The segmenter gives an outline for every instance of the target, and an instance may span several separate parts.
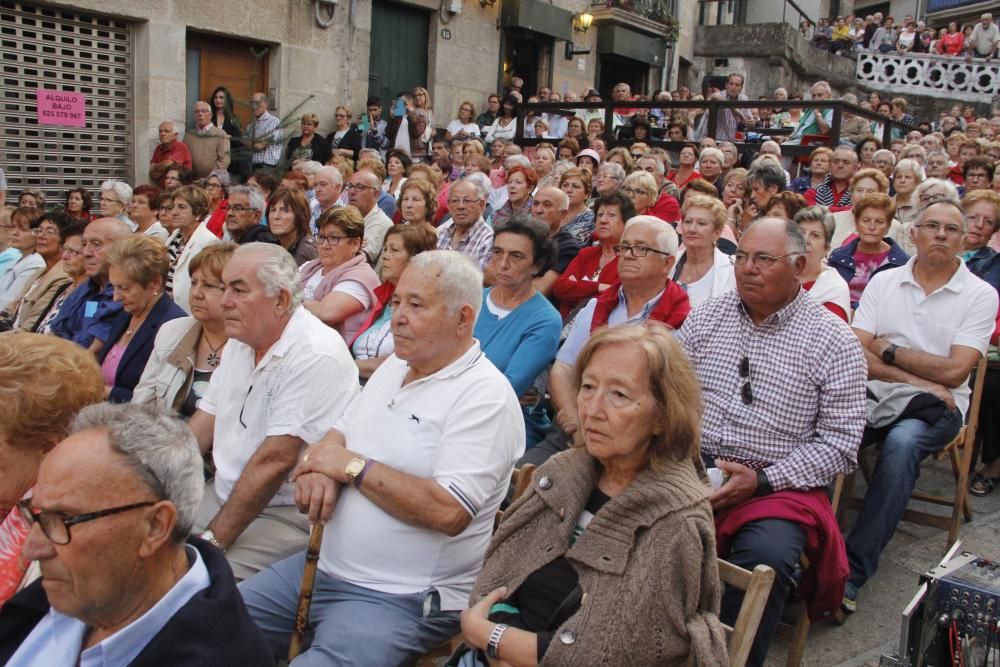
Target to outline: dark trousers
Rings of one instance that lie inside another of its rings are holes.
[[[553,424],[547,435],[534,446],[526,450],[525,454],[516,462],[515,467],[519,468],[526,463],[538,466],[544,463],[552,456],[569,448],[573,439],[557,424]]]
[[[753,643],[747,665],[752,666],[763,666],[772,640],[778,627],[789,592],[794,582],[795,574],[806,539],[805,530],[795,522],[779,519],[766,519],[746,524],[734,537],[730,554],[725,558],[728,562],[751,571],[757,564],[764,564],[775,570],[775,580]],[[743,591],[727,586],[722,598],[720,618],[723,622],[731,626],[735,624],[744,596]]]
[[[979,424],[977,436],[977,445],[981,454],[981,460],[984,465],[989,464],[1000,458],[1000,412],[995,409],[996,400],[1000,398],[1000,369],[988,368],[984,382],[983,392],[979,415]]]

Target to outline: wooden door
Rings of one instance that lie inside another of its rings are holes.
[[[428,11],[381,0],[374,0],[372,8],[372,29],[369,62],[369,96],[378,96],[383,104],[383,118],[388,118],[391,105],[399,92],[412,90],[416,86],[428,87],[427,74],[427,61],[430,15]]]
[[[200,99],[208,101],[213,90],[220,85],[229,90],[234,100],[234,111],[245,129],[252,117],[249,101],[253,92],[268,92],[268,46],[214,36],[188,34],[188,49],[199,51],[198,90]]]

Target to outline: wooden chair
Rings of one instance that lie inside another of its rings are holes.
[[[799,667],[804,655],[811,624],[807,611],[806,605],[802,604],[796,623],[791,629],[791,633],[789,637],[789,649],[785,663],[785,667]],[[835,516],[839,516],[839,512],[843,495],[845,475],[838,475],[835,480],[831,499],[831,503]],[[804,573],[812,564],[804,554],[800,558],[800,564]],[[837,621],[843,622],[843,615],[838,610]]]
[[[724,584],[744,591],[744,598],[733,627],[725,626],[728,634],[728,651],[731,667],[742,667],[746,664],[775,576],[774,570],[766,565],[757,565],[752,572],[718,558],[719,577]]]
[[[955,493],[945,496],[914,490],[911,499],[952,508],[951,516],[947,516],[920,510],[907,509],[903,516],[904,520],[949,531],[946,550],[952,546],[958,538],[962,516],[969,523],[974,516],[968,502],[969,475],[972,468],[983,388],[988,363],[984,356],[977,364],[970,405],[967,415],[968,422],[947,445],[932,456],[936,460],[949,459],[955,481]],[[860,510],[862,500],[851,496],[854,479],[854,474],[845,477],[843,494],[846,501],[843,505],[843,510],[838,517],[843,528],[846,510]],[[859,467],[869,484],[875,465],[859,451]]]

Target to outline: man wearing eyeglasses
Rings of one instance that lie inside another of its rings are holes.
[[[191,156],[191,167],[195,178],[207,178],[212,171],[218,169],[227,169],[231,160],[229,135],[223,130],[212,123],[212,113],[210,105],[204,101],[199,101],[195,103],[193,112],[195,124],[185,135],[185,141]]]
[[[221,303],[229,343],[208,389],[189,423],[204,453],[211,451],[216,473],[199,508],[195,531],[224,550],[237,578],[242,580],[269,564],[305,548],[309,532],[308,520],[295,509],[292,487],[288,477],[306,443],[318,441],[341,415],[359,390],[357,368],[341,336],[305,309],[298,271],[293,258],[279,245],[255,243],[240,246],[225,266],[222,277],[226,288]]]
[[[451,218],[438,228],[438,249],[458,251],[467,257],[481,270],[485,267],[491,255],[493,240],[493,231],[486,223],[483,217],[487,202],[487,194],[476,181],[463,179],[452,184],[449,191],[448,205]]]
[[[128,226],[118,218],[101,218],[88,224],[83,233],[83,266],[88,280],[74,290],[62,305],[51,326],[51,332],[55,335],[75,342],[83,347],[98,351],[110,335],[112,322],[121,310],[121,304],[114,300],[114,289],[108,280],[108,267],[105,256],[113,243],[132,234]]]
[[[638,323],[650,320],[661,322],[675,329],[679,328],[691,310],[686,292],[670,279],[679,245],[678,237],[672,226],[653,216],[643,215],[634,217],[626,223],[619,245],[613,247],[618,260],[620,285],[606,290],[586,304],[572,321],[567,338],[558,353],[549,376],[549,386],[555,417],[555,426],[548,436],[523,456],[519,463],[541,464],[554,454],[567,449],[578,434],[579,423],[576,408],[576,396],[573,385],[573,371],[577,357],[592,332],[603,327]]]
[[[267,226],[259,224],[266,208],[264,197],[260,192],[246,186],[231,186],[229,190],[225,224],[226,230],[232,240],[241,245],[256,242],[279,244],[279,240],[270,231]]]
[[[693,310],[678,333],[704,391],[701,456],[717,481],[710,500],[716,512],[716,530],[722,554],[733,563],[749,570],[762,563],[774,568],[776,576],[747,664],[762,666],[786,601],[801,554],[807,545],[820,545],[806,552],[813,566],[800,584],[812,619],[837,609],[847,569],[843,541],[825,490],[837,475],[854,469],[865,417],[865,364],[861,346],[846,325],[801,288],[800,281],[806,263],[807,241],[797,224],[781,218],[764,218],[753,223],[742,236],[733,258],[737,290],[724,293]],[[732,625],[738,613],[743,593],[726,589],[719,618]]]
[[[0,662],[10,667],[55,667],[75,665],[123,665],[142,666],[196,664],[272,666],[264,637],[249,618],[223,554],[199,538],[186,540],[204,487],[202,459],[190,430],[176,418],[147,409],[104,404],[85,408],[73,423],[73,433],[51,451],[42,462],[32,497],[19,503],[20,518],[30,527],[23,548],[25,558],[38,562],[42,577],[11,598],[0,611]]]
[[[855,525],[846,542],[851,576],[842,602],[846,611],[855,610],[858,591],[875,573],[881,553],[903,515],[918,476],[921,461],[946,445],[959,432],[969,405],[971,391],[968,382],[973,369],[987,349],[997,316],[998,297],[995,289],[971,273],[959,257],[967,219],[957,203],[941,199],[919,212],[911,232],[917,251],[902,268],[877,274],[866,288],[851,326],[865,350],[868,367],[869,388],[878,398],[905,392],[906,401],[896,409],[885,397],[870,414],[866,443],[881,441],[876,467]],[[917,400],[923,409],[915,410]]]
[[[381,190],[381,182],[377,175],[369,169],[360,169],[350,177],[347,184],[342,187],[347,193],[348,204],[357,208],[361,213],[364,219],[364,236],[362,248],[367,257],[370,264],[376,265],[381,254],[385,234],[392,225],[392,221],[377,205]]]

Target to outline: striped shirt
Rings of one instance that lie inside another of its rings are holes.
[[[254,151],[252,155],[252,164],[265,164],[271,166],[277,166],[284,148],[281,142],[283,137],[279,119],[268,112],[254,119],[247,128],[246,134],[251,144],[266,140],[269,144],[261,151]]]
[[[481,271],[490,259],[493,243],[494,232],[485,222],[481,216],[466,232],[463,238],[454,246],[455,227],[454,220],[450,219],[437,229],[438,239],[437,248],[444,250],[454,250],[462,253],[475,263]]]
[[[811,489],[829,485],[837,474],[853,471],[866,419],[866,391],[867,367],[861,345],[850,328],[801,289],[797,297],[787,306],[756,326],[745,311],[737,291],[729,291],[692,311],[676,335],[688,353],[703,390],[702,454],[742,462],[767,462],[766,475],[773,489]],[[752,401],[744,402],[744,386],[749,382]],[[747,376],[740,375],[748,364]]]

